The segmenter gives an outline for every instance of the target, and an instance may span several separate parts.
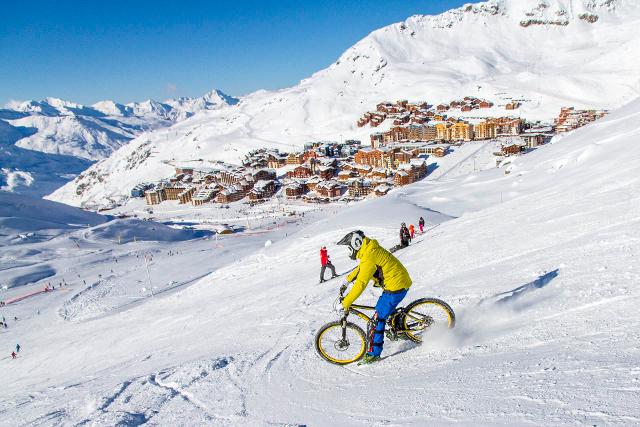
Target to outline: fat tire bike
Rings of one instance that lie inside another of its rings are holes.
[[[322,358],[334,364],[345,365],[355,362],[362,358],[365,354],[371,329],[375,327],[372,320],[373,316],[369,316],[362,311],[375,311],[375,306],[352,304],[349,310],[343,313],[339,320],[327,323],[320,328],[315,337],[315,346],[318,353]],[[419,298],[405,307],[398,307],[387,319],[385,329],[385,336],[391,340],[406,339],[418,344],[422,343],[426,331],[436,328],[452,329],[455,325],[455,314],[452,308],[445,302],[436,298]],[[348,314],[354,314],[367,323],[367,333],[358,325],[347,320]],[[341,304],[347,285],[343,285],[340,289],[340,297],[336,302]]]

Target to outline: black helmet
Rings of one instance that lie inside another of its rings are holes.
[[[406,227],[406,223],[402,222],[401,225],[401,227]]]
[[[357,230],[349,233],[344,236],[341,240],[336,243],[339,245],[346,245],[350,252],[349,257],[355,261],[357,253],[362,246],[365,236],[365,235],[361,230]]]

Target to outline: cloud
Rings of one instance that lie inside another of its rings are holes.
[[[166,92],[170,94],[172,94],[176,92],[177,91],[177,87],[175,84],[171,83],[167,83],[165,87]]]

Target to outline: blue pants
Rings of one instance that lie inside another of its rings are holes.
[[[377,302],[375,309],[375,313],[372,319],[373,326],[370,331],[369,342],[369,347],[367,353],[371,355],[378,356],[382,353],[384,338],[384,333],[386,321],[388,317],[395,309],[407,294],[408,290],[395,293],[392,293],[384,291]]]

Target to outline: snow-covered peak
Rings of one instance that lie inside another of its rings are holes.
[[[131,109],[122,104],[110,100],[100,101],[90,106],[94,109],[106,115],[115,116],[127,116],[132,114]]]

